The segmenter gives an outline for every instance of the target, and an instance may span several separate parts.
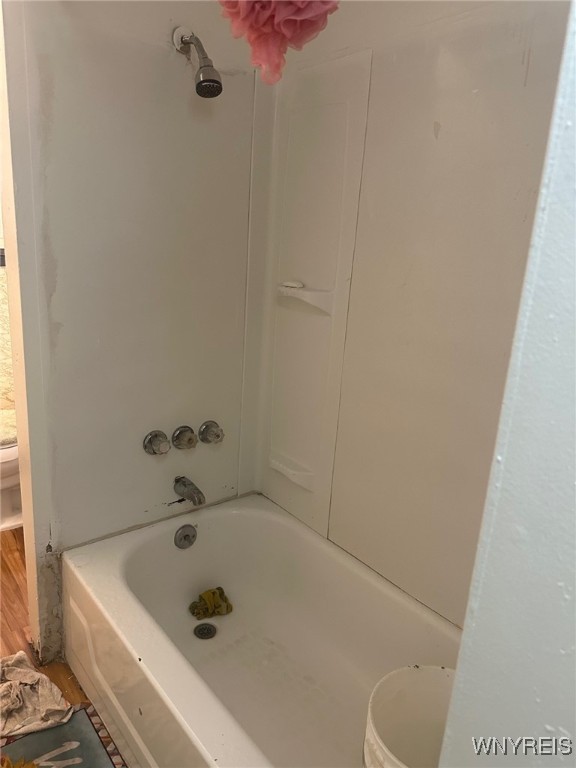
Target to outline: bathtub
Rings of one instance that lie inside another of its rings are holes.
[[[66,552],[63,557],[65,644],[68,662],[106,722],[131,767],[156,766],[163,768],[285,766],[289,768],[360,768],[368,700],[376,681],[394,668],[410,664],[455,666],[461,631],[263,497],[255,495],[197,511]],[[200,591],[222,585],[234,606],[233,613],[209,620],[218,628],[214,639],[199,639],[192,633],[197,622],[187,608]],[[197,540],[190,549],[178,550],[173,543],[175,531],[186,522],[197,526]]]

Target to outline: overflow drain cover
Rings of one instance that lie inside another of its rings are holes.
[[[214,637],[217,632],[217,628],[213,625],[209,623],[202,623],[194,628],[194,635],[201,639],[210,639]]]

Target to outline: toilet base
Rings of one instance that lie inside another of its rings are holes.
[[[0,490],[0,508],[1,512],[0,527],[1,531],[13,529],[22,525],[22,511],[20,490],[19,486],[8,488]]]

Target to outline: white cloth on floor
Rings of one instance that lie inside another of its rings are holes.
[[[2,658],[0,662],[0,737],[21,735],[49,728],[64,723],[72,716],[74,709],[64,698],[58,688],[43,674],[33,666],[24,652],[19,650],[15,655]]]

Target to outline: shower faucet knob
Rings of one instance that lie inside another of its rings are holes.
[[[154,430],[149,432],[144,439],[143,444],[144,450],[151,455],[162,455],[167,453],[170,449],[170,443],[166,434],[159,430]]]
[[[172,442],[175,448],[180,449],[192,449],[197,445],[198,439],[192,428],[186,425],[176,428],[172,436]]]
[[[225,435],[223,430],[217,422],[212,420],[207,420],[199,427],[199,438],[202,443],[221,443],[223,440]]]

